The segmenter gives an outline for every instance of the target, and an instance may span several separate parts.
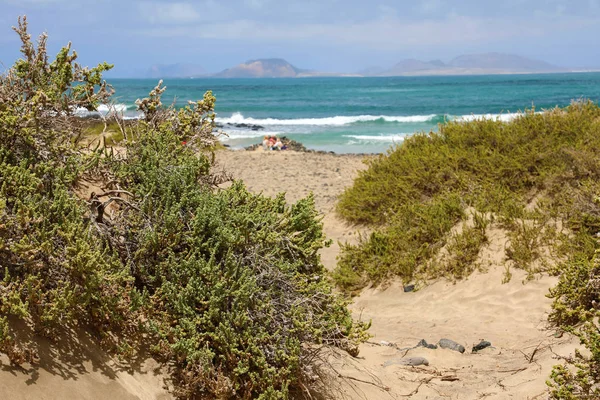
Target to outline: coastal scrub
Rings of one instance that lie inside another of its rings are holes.
[[[585,349],[555,368],[548,382],[552,399],[600,398],[600,338],[599,329],[600,273],[598,264],[600,225],[600,107],[593,102],[581,100],[567,107],[538,112],[529,110],[509,122],[497,120],[451,121],[439,126],[439,132],[417,134],[370,162],[369,166],[341,196],[337,211],[348,222],[369,227],[372,233],[361,237],[357,245],[343,245],[338,266],[333,275],[339,287],[347,292],[356,292],[367,285],[380,283],[397,276],[406,282],[419,278],[445,277],[457,280],[466,277],[476,268],[477,255],[488,240],[488,232],[492,226],[508,237],[505,254],[506,280],[511,278],[510,267],[526,270],[530,279],[539,271],[559,275],[559,284],[547,295],[554,299],[550,322],[559,329],[577,335]]]
[[[15,364],[38,362],[36,341],[23,340],[19,330],[25,325],[35,333],[50,338],[85,329],[125,361],[134,360],[137,352],[148,347],[156,358],[173,367],[175,394],[182,398],[249,398],[274,399],[326,393],[324,351],[334,346],[356,356],[359,343],[367,339],[366,325],[353,321],[343,299],[332,291],[317,253],[327,242],[311,196],[289,206],[281,195],[273,199],[249,193],[240,181],[223,190],[216,186],[229,178],[213,171],[215,97],[211,93],[181,109],[162,106],[161,97],[165,89],[160,83],[148,96],[137,103],[145,118],[138,123],[125,125],[118,118],[104,127],[120,130],[122,148],[80,148],[84,125],[73,115],[77,108],[92,110],[109,101],[112,91],[100,75],[112,66],[104,63],[93,69],[80,68],[69,46],[61,50],[54,61],[47,60],[45,35],[33,46],[24,17],[16,29],[23,43],[23,58],[0,79],[0,349]]]

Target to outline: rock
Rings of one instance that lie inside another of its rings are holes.
[[[488,341],[481,341],[480,343],[472,347],[472,353],[475,353],[491,346],[491,343]]]
[[[439,347],[434,344],[430,344],[425,341],[425,339],[422,339],[417,345],[416,347],[422,347],[430,349],[436,349]]]
[[[465,347],[449,339],[441,339],[438,343],[439,348],[447,349],[460,352],[460,353],[464,353],[465,351]]]
[[[415,285],[413,284],[409,285],[404,286],[404,291],[405,293],[412,292],[415,290]]]
[[[253,131],[264,130],[264,127],[259,125],[250,124],[242,123],[236,123],[232,124],[228,124],[236,128],[249,129]]]
[[[430,362],[426,359],[422,357],[409,357],[411,358],[394,359],[386,361],[382,366],[387,367],[393,365],[418,366],[424,365],[428,367],[429,363]]]

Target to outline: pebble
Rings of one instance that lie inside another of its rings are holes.
[[[460,353],[464,353],[465,351],[465,347],[449,339],[441,339],[438,343],[439,347],[446,349],[447,349],[460,352]]]
[[[434,344],[431,344],[427,343],[425,339],[422,339],[417,345],[416,347],[422,347],[430,349],[436,349],[439,347]]]
[[[478,344],[472,347],[472,353],[475,353],[491,346],[491,343],[488,341],[483,341],[483,340]]]
[[[409,285],[404,286],[404,291],[405,293],[412,292],[415,290],[415,285],[413,284]]]

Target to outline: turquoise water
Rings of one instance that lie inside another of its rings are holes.
[[[284,135],[304,143],[308,148],[346,153],[362,153],[383,152],[394,143],[399,143],[407,136],[418,131],[429,131],[447,119],[480,117],[510,119],[519,111],[534,105],[537,110],[567,105],[574,99],[587,98],[597,102],[600,100],[600,73],[573,73],[567,74],[511,75],[443,77],[335,78],[279,79],[167,79],[163,103],[167,104],[174,101],[177,106],[185,105],[188,100],[201,99],[205,90],[212,90],[217,99],[217,121],[224,125],[223,130],[230,135],[223,140],[232,147],[237,148],[260,142],[263,135]],[[116,80],[110,82],[116,90],[117,102],[127,106],[126,115],[135,116],[134,100],[144,97],[156,84],[155,80]],[[260,130],[235,126],[240,123],[261,126]]]

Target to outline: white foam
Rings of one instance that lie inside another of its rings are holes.
[[[127,111],[128,107],[126,104],[122,104],[106,105],[102,104],[97,107],[98,112],[105,114],[106,113],[112,112],[123,113]]]
[[[114,113],[122,114],[126,112],[129,107],[125,104],[114,104],[108,105],[102,104],[98,106],[96,111],[90,111],[85,108],[81,107],[75,109],[74,114],[79,117],[85,117],[93,115],[106,115]],[[138,117],[132,117],[135,118],[140,118]]]
[[[340,116],[321,118],[287,119],[280,119],[268,118],[264,119],[248,118],[244,117],[241,113],[234,113],[230,118],[216,118],[216,121],[223,124],[240,124],[263,125],[285,126],[296,125],[329,126],[340,126],[347,125],[359,122],[371,122],[381,120],[387,122],[409,123],[414,122],[426,122],[431,120],[437,116],[436,114],[426,115],[404,116],[374,116],[370,115],[352,116]]]
[[[408,134],[396,134],[392,135],[344,135],[343,137],[354,139],[352,142],[358,141],[367,142],[398,142],[403,141]]]
[[[481,114],[461,115],[463,116],[452,118],[459,121],[467,121],[482,120],[486,119],[491,120],[497,120],[505,122],[511,121],[521,116],[526,115],[522,113],[506,113],[502,114]]]

